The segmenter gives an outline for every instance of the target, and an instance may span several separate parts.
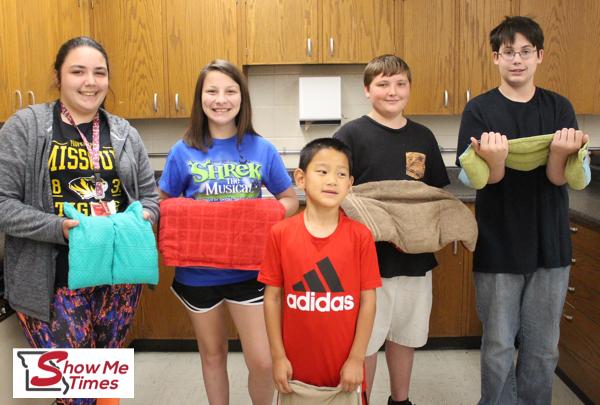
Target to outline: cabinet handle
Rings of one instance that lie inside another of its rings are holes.
[[[570,321],[573,319],[573,316],[566,315],[563,311],[563,314],[562,314],[564,318]]]
[[[20,105],[18,109],[21,110],[23,105],[23,101],[21,92],[18,90],[16,90],[15,93],[19,95],[20,101]]]
[[[177,93],[175,96],[176,107],[176,111],[179,111],[179,96]]]
[[[157,111],[158,111],[157,102],[157,93],[155,93],[154,96],[154,110]]]
[[[570,286],[568,287],[568,291],[573,292],[575,292],[575,288]]]
[[[312,39],[308,38],[308,56],[311,57],[311,40]]]
[[[468,90],[467,89],[466,94],[467,104],[470,100],[470,91]]]
[[[330,54],[332,58],[334,55],[334,42],[333,38],[330,38]]]
[[[576,233],[578,232],[578,228],[576,227],[571,227],[569,228],[572,233]]]
[[[34,91],[28,91],[28,94],[31,95],[32,101],[32,105],[35,105],[35,96],[33,92]]]
[[[576,262],[576,258],[572,258],[571,261],[574,265]]]
[[[454,243],[453,254],[456,255],[457,253],[457,241],[454,241]]]
[[[447,108],[448,106],[448,91],[444,91],[445,96],[443,97],[445,97],[445,101],[444,108]]]

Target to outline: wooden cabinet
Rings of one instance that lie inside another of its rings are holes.
[[[412,80],[410,100],[406,109],[406,114],[434,114],[445,115],[454,113],[455,101],[455,63],[457,43],[457,28],[455,0],[432,0],[428,1],[412,0],[406,0],[399,3],[402,8],[403,27],[398,34],[398,41],[402,43],[402,52],[399,56],[403,58],[411,68]]]
[[[167,117],[168,108],[166,100],[166,83],[164,49],[164,38],[162,0],[131,0],[125,1],[95,0],[93,12],[93,37],[102,44],[108,54],[110,67],[110,88],[105,104],[108,111],[120,117],[133,118],[144,118]]]
[[[22,106],[22,95],[25,90],[21,80],[19,48],[18,41],[15,41],[19,31],[17,7],[17,0],[5,0],[0,2],[0,55],[2,55],[2,61],[0,64],[0,122],[4,122]]]
[[[246,4],[245,17],[246,64],[347,63],[366,63],[376,56],[387,53],[394,53],[394,24],[395,0],[305,0],[292,2],[283,0],[248,0]]]
[[[394,10],[395,2],[391,0],[323,0],[322,46],[323,58],[323,63],[367,63],[376,56],[394,53]]]
[[[446,246],[435,254],[439,265],[434,269],[432,274],[433,282],[433,302],[430,319],[429,337],[453,337],[462,336],[463,279],[464,269],[464,250],[456,241]]]
[[[554,91],[568,98],[578,114],[600,114],[600,76],[597,69],[600,64],[600,54],[597,50],[600,43],[600,3],[596,0],[580,0],[576,2],[572,2],[561,0],[520,0],[520,15],[534,14],[536,20],[544,30],[544,58],[542,64],[538,66],[535,77],[535,84],[543,88]]]
[[[243,3],[238,5],[236,0],[166,0],[167,61],[169,117],[190,117],[194,93],[199,73],[204,66],[215,59],[223,59],[238,64],[238,17],[239,9]]]
[[[247,54],[246,59],[246,64],[278,64],[301,63],[321,63],[321,46],[319,38],[318,0],[248,0],[246,4],[245,19],[246,32],[245,33]]]
[[[107,95],[106,107],[113,114],[127,118],[190,117],[194,92],[198,76],[202,68],[214,59],[223,59],[238,64],[238,15],[241,5],[235,0],[134,0],[118,2],[107,0],[96,0],[92,12],[95,38],[106,48],[111,65],[111,92]]]
[[[594,403],[600,403],[600,341],[598,337],[600,333],[600,253],[597,248],[600,244],[600,233],[579,224],[571,223],[573,246],[573,262],[571,268],[568,290],[561,323],[561,335],[559,344],[560,356],[558,366]]]
[[[36,0],[20,0],[17,2],[18,8],[18,34],[20,54],[20,69],[23,85],[23,106],[52,101],[58,98],[58,93],[51,88],[54,82],[53,66],[58,50],[62,44],[73,37],[90,35],[89,25],[89,10],[85,1],[71,0],[40,1]]]
[[[89,11],[85,4],[80,5],[78,0],[57,0],[50,2],[42,2],[35,0],[3,0],[0,5],[0,57],[2,61],[0,68],[0,121],[5,121],[20,108],[24,108],[31,104],[46,102],[58,98],[58,93],[51,89],[54,82],[53,64],[60,46],[70,38],[83,35],[89,35]]]
[[[439,266],[433,270],[433,303],[430,319],[429,338],[449,337],[482,336],[482,326],[476,314],[475,289],[472,273],[472,252],[466,251],[459,242],[449,244],[441,250],[435,253]],[[469,208],[474,212],[474,203],[466,203]]]
[[[500,77],[498,68],[493,62],[492,50],[489,41],[489,32],[502,22],[505,16],[517,14],[512,10],[515,6],[513,1],[507,0],[489,0],[484,2],[475,0],[459,0],[458,16],[459,20],[458,29],[458,45],[456,62],[457,78],[455,98],[456,102],[455,113],[461,114],[467,102],[472,98],[488,91],[500,85]]]
[[[493,88],[500,84],[498,69],[493,63],[489,37],[490,31],[502,21],[504,16],[515,14],[515,6],[511,0],[492,0],[484,2],[473,0],[435,0],[430,1],[406,0],[398,3],[401,9],[398,18],[397,41],[401,50],[396,53],[409,64],[413,78],[410,101],[405,114],[433,114],[440,115],[461,114],[467,100]]]

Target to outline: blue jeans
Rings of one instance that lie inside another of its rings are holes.
[[[560,329],[559,325],[568,285],[570,266],[552,269],[540,268],[535,272],[527,275],[482,273],[473,272],[476,289],[477,313],[483,324],[483,335],[481,351],[481,398],[479,405],[551,405],[553,376],[559,357],[558,345]],[[516,369],[514,363],[515,348],[514,344],[516,335],[520,343]]]

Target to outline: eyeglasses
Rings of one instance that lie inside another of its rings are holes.
[[[505,60],[513,60],[516,54],[519,54],[522,59],[527,59],[533,57],[534,55],[537,51],[534,47],[530,49],[524,49],[519,52],[518,52],[511,50],[507,50],[501,53],[499,51],[498,54]]]

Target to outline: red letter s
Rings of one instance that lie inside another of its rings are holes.
[[[54,359],[58,362],[65,360],[68,356],[67,352],[63,351],[51,351],[53,352],[48,352],[41,355],[38,361],[38,366],[40,369],[54,374],[53,377],[40,378],[42,377],[34,376],[31,380],[31,384],[37,386],[45,387],[46,386],[50,386],[59,383],[62,377],[62,372],[58,369],[52,366],[45,364],[47,362]]]

